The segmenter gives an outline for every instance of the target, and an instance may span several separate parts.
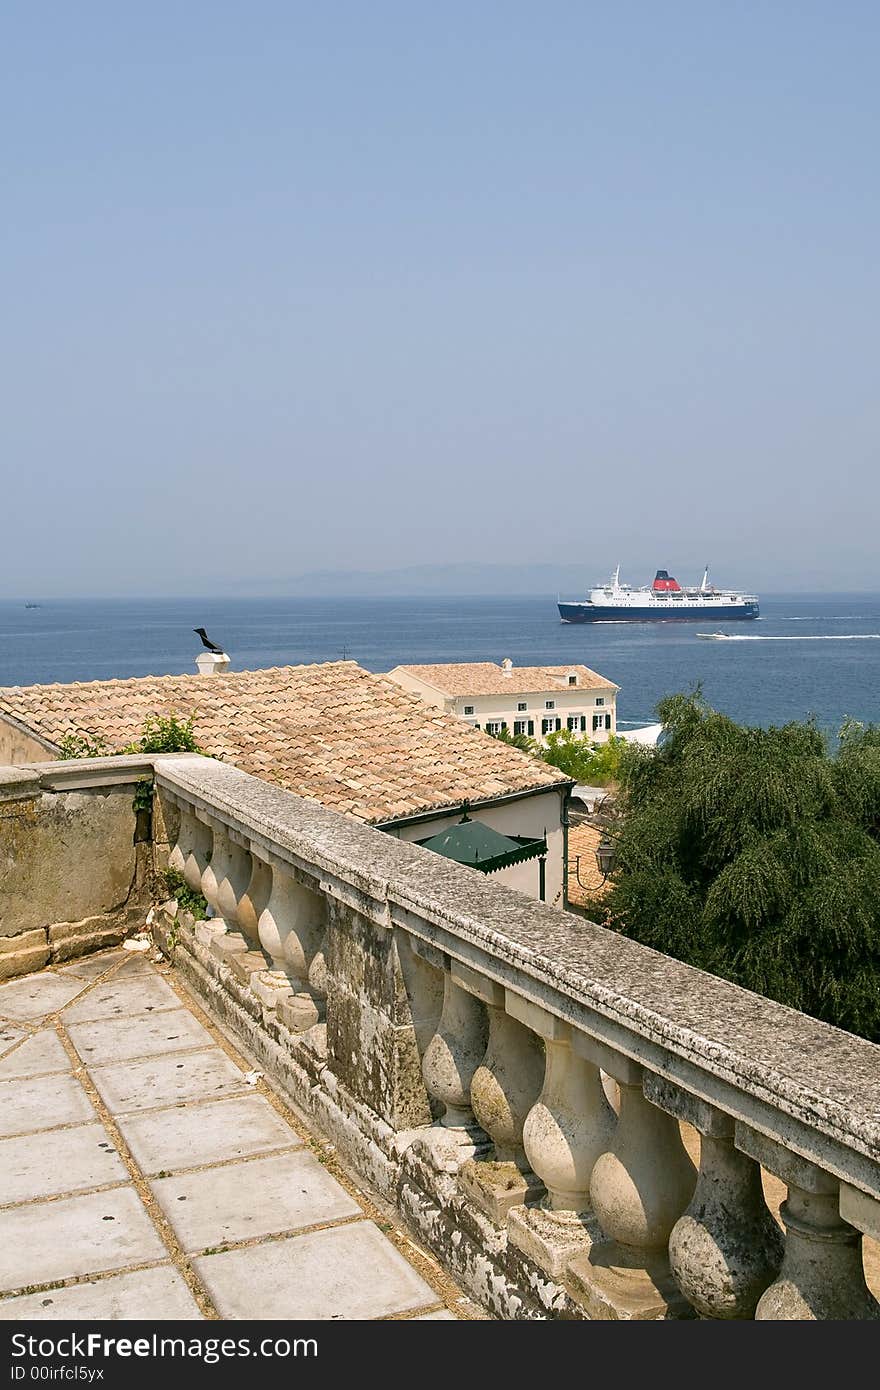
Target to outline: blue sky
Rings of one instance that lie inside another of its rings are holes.
[[[880,7],[865,3],[392,4],[56,3],[8,4],[0,28],[0,121],[5,212],[2,301],[4,519],[0,592],[34,594],[235,592],[306,571],[456,562],[583,562],[589,578],[620,560],[634,581],[662,566],[690,574],[711,557],[716,579],[755,587],[877,588],[878,434]]]

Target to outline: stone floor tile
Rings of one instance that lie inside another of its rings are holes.
[[[112,950],[81,957],[66,965],[58,968],[56,972],[62,976],[71,975],[88,981],[98,978],[118,962],[130,954],[121,950]]]
[[[283,1232],[361,1214],[361,1209],[308,1150],[292,1152],[152,1182],[155,1195],[186,1251],[200,1253],[208,1247]]]
[[[48,1014],[57,1011],[72,1000],[85,986],[85,981],[72,977],[64,977],[54,972],[43,972],[21,978],[14,982],[0,986],[0,1018],[27,1021],[39,1021]]]
[[[96,1119],[95,1111],[80,1083],[69,1072],[36,1078],[26,1077],[13,1080],[0,1081],[0,1139],[10,1135],[32,1133],[64,1124],[75,1124]],[[0,1201],[4,1201],[2,1175],[0,1175]]]
[[[122,955],[126,958],[114,977],[121,980],[127,979],[136,974],[153,974],[157,973],[151,960],[151,953],[147,953],[123,950]]]
[[[365,1320],[437,1304],[437,1295],[371,1222],[362,1222],[199,1258],[193,1262],[223,1319],[344,1319]]]
[[[89,1066],[211,1046],[215,1043],[209,1032],[184,1008],[129,1018],[115,1018],[72,1024],[69,1029],[70,1037],[80,1055]]]
[[[202,1316],[184,1280],[169,1263],[149,1269],[113,1275],[65,1288],[47,1290],[0,1301],[0,1320],[18,1321],[53,1320],[87,1321],[100,1320],[201,1320]]]
[[[0,1290],[20,1289],[87,1274],[165,1259],[167,1252],[132,1186],[74,1197],[62,1201],[16,1207],[0,1212]]]
[[[114,1114],[171,1105],[190,1100],[210,1100],[233,1094],[251,1092],[241,1070],[233,1064],[217,1046],[204,1051],[181,1054],[174,1053],[111,1066],[96,1066],[90,1069],[91,1077],[109,1111]]]
[[[77,1022],[114,1018],[132,1018],[138,1015],[181,1007],[179,998],[165,981],[155,974],[136,974],[120,979],[115,978],[96,986],[65,1009],[63,1015],[65,1026]]]
[[[118,1117],[117,1123],[135,1159],[147,1175],[205,1165],[302,1143],[261,1095],[242,1097]]]
[[[4,1055],[22,1039],[29,1035],[25,1030],[0,1022],[0,1056]]]
[[[28,1135],[0,1140],[0,1203],[9,1205],[127,1180],[128,1173],[102,1124],[96,1122],[69,1129],[43,1132],[37,1137]]]
[[[25,1039],[20,1045],[0,1058],[0,1081],[21,1077],[29,1077],[71,1070],[71,1061],[54,1029],[48,1028],[30,1036],[24,1035]]]

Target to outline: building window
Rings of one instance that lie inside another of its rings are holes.
[[[549,700],[545,702],[545,708],[549,710],[553,710],[556,706],[555,704],[555,700]]]
[[[542,736],[552,732],[560,731],[561,727],[561,719],[549,717],[541,720],[542,732]]]
[[[474,721],[472,726],[476,729],[480,730],[480,723],[475,721]]]
[[[606,730],[611,730],[612,722],[610,713],[606,713],[605,718],[605,726]]]
[[[568,686],[577,686],[577,675],[568,675]]]
[[[583,714],[580,718],[580,732],[586,732],[587,728],[587,717]]]
[[[567,727],[569,731],[574,732],[579,731],[580,721],[580,716],[575,715],[567,717]]]
[[[600,706],[604,706],[605,702],[605,697],[596,697],[595,703],[597,707]]]
[[[464,715],[466,716],[474,714],[474,705],[464,705]]]
[[[603,719],[603,715],[593,715],[592,722],[593,733],[602,727]]]
[[[487,721],[485,725],[486,732],[493,735],[496,735],[507,729],[507,725],[505,721]]]
[[[521,720],[515,720],[513,726],[514,737],[527,734],[527,723],[531,721]]]
[[[528,707],[526,702],[519,702],[517,705],[517,711],[522,712],[526,711]]]

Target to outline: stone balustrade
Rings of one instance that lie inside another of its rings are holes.
[[[203,893],[214,914],[205,922],[160,925],[179,971],[216,1019],[365,1177],[402,1211],[414,1230],[488,1308],[503,1317],[669,1318],[877,1318],[880,1308],[865,1282],[862,1237],[880,1238],[880,1048],[518,894],[416,846],[405,844],[209,759],[172,755],[155,758],[155,851]],[[777,1223],[764,1199],[767,1174],[789,1189]]]

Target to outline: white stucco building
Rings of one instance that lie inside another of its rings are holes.
[[[491,662],[396,666],[386,677],[439,709],[454,714],[474,727],[496,735],[504,729],[542,741],[552,732],[567,729],[602,743],[616,733],[616,697],[620,687],[583,665],[516,667],[508,658],[499,665]]]

